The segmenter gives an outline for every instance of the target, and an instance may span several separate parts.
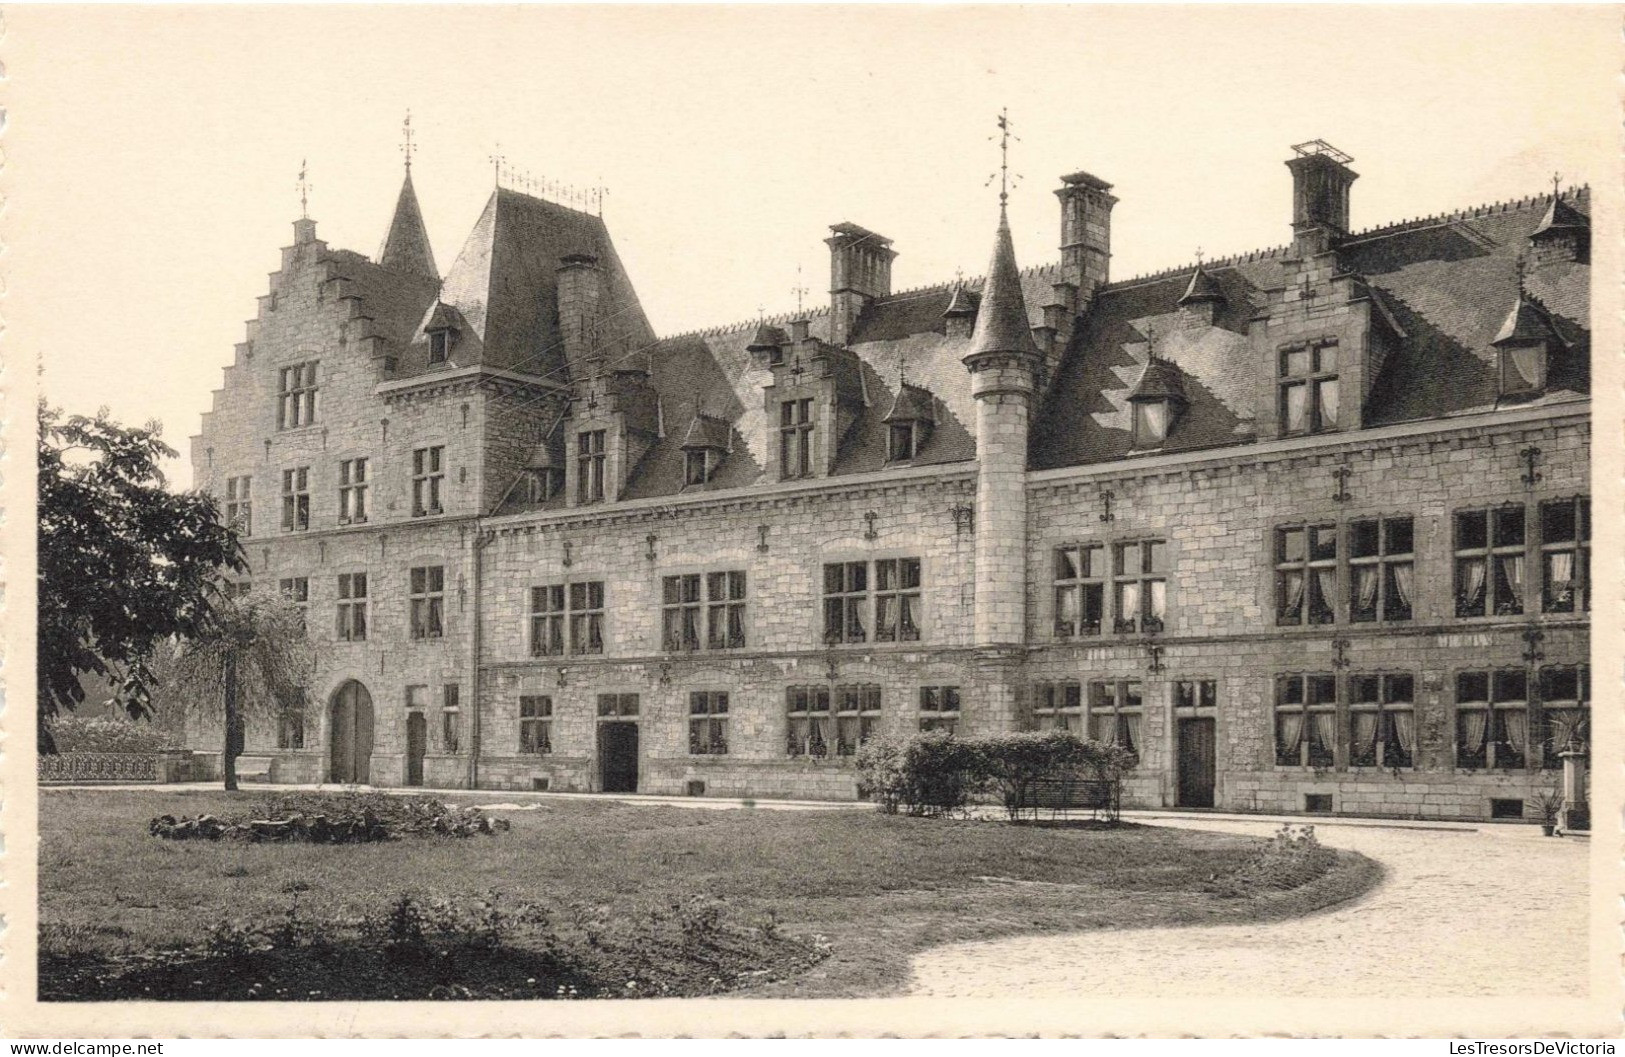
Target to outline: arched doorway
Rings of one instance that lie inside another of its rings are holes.
[[[330,756],[329,780],[336,783],[368,784],[370,780],[370,759],[373,749],[374,721],[372,701],[368,690],[356,680],[343,683],[334,694],[330,706],[329,726]]]

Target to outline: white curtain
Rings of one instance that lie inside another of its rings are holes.
[[[1507,743],[1513,751],[1522,754],[1527,750],[1527,714],[1522,708],[1498,710],[1502,718]]]
[[[1352,713],[1352,753],[1357,759],[1368,760],[1375,760],[1378,725],[1378,713],[1371,711],[1357,711]]]
[[[1128,581],[1118,584],[1118,611],[1116,615],[1117,619],[1125,621],[1137,620],[1140,615],[1140,585],[1138,581]]]
[[[1338,420],[1339,400],[1339,385],[1337,379],[1329,379],[1317,383],[1317,391],[1319,402],[1319,416],[1321,428],[1335,428]]]
[[[1336,568],[1317,568],[1312,570],[1314,581],[1314,593],[1311,598],[1311,621],[1329,620],[1334,612],[1334,600],[1336,596]]]
[[[1406,614],[1411,613],[1412,601],[1412,590],[1414,567],[1408,563],[1392,564],[1388,566],[1391,574],[1391,584],[1394,594],[1394,600],[1397,604],[1396,609]]]
[[[1465,574],[1465,582],[1460,600],[1464,608],[1474,608],[1481,604],[1484,594],[1486,578],[1486,571],[1483,559],[1473,559],[1463,563],[1462,567]]]
[[[1290,757],[1296,763],[1302,740],[1304,718],[1302,712],[1281,712],[1279,716],[1279,730],[1280,744],[1278,748],[1278,756],[1282,758]]]
[[[1464,743],[1463,748],[1467,754],[1477,754],[1483,750],[1488,729],[1488,712],[1482,708],[1461,712],[1462,718]]]
[[[1163,619],[1165,613],[1166,583],[1160,580],[1149,582],[1149,616],[1158,620]]]
[[[1407,757],[1411,754],[1414,741],[1414,714],[1409,711],[1395,711],[1390,714],[1393,726],[1394,740]]]
[[[1286,391],[1286,429],[1290,432],[1297,432],[1306,429],[1307,411],[1307,385],[1291,385]]]
[[[1056,623],[1063,629],[1063,633],[1068,634],[1076,633],[1079,616],[1078,601],[1078,587],[1059,587],[1056,592]]]
[[[1313,724],[1312,729],[1315,745],[1327,754],[1331,754],[1334,750],[1335,740],[1335,714],[1331,712],[1316,712],[1311,714]]]
[[[1379,568],[1375,565],[1368,564],[1353,567],[1353,592],[1356,610],[1361,613],[1375,615],[1376,604],[1379,582]]]
[[[1518,347],[1511,350],[1511,361],[1519,381],[1527,388],[1538,388],[1540,384],[1540,363],[1543,350],[1537,347]]]
[[[1285,579],[1280,612],[1281,617],[1296,619],[1301,616],[1304,585],[1303,574],[1295,569],[1282,573]]]
[[[1163,401],[1145,401],[1138,404],[1143,417],[1144,428],[1142,439],[1155,441],[1163,439],[1167,436],[1168,404]]]
[[[1118,714],[1117,740],[1119,747],[1132,752],[1138,752],[1140,718],[1138,714]]]

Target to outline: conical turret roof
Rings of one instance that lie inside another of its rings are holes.
[[[1572,206],[1565,202],[1560,196],[1554,195],[1540,223],[1531,235],[1536,236],[1552,231],[1567,231],[1589,228],[1589,220]]]
[[[991,353],[1021,353],[1037,356],[1039,352],[1032,335],[1006,213],[1002,206],[992,258],[984,285],[968,358]]]
[[[438,273],[409,170],[402,186],[391,223],[379,254],[379,263],[387,268],[406,273],[438,279]]]
[[[1491,344],[1497,346],[1504,344],[1521,344],[1527,342],[1554,341],[1562,343],[1563,339],[1558,333],[1544,310],[1521,293]]]
[[[1129,400],[1147,400],[1170,399],[1183,403],[1187,401],[1180,368],[1175,364],[1153,354],[1149,359],[1135,388],[1129,396]]]
[[[1223,302],[1225,298],[1216,279],[1199,264],[1198,264],[1184,293],[1178,301],[1178,305],[1206,302]]]

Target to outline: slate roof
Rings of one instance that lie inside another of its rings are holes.
[[[409,274],[438,280],[439,276],[409,170],[401,188],[390,226],[378,256],[378,261],[383,267]]]
[[[1007,217],[1001,205],[994,249],[967,357],[1003,352],[1038,354],[1024,300]]]

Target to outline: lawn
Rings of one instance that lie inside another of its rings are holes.
[[[382,844],[332,845],[174,842],[148,836],[147,821],[160,814],[236,813],[254,805],[260,794],[44,790],[40,799],[42,952],[71,948],[79,958],[202,944],[213,926],[228,920],[275,920],[297,901],[298,913],[317,920],[378,914],[403,894],[468,902],[494,890],[512,905],[533,902],[550,907],[559,921],[597,920],[612,933],[620,922],[707,896],[720,901],[729,922],[819,953],[803,959],[783,943],[763,955],[762,968],[725,984],[743,994],[779,997],[860,997],[894,993],[907,985],[909,955],[932,945],[1022,933],[1275,919],[1309,913],[1359,895],[1378,881],[1381,868],[1360,856],[1338,851],[1323,874],[1288,891],[1257,884],[1219,894],[1224,878],[1246,877],[1264,842],[1254,838],[1151,826],[1094,829],[1015,826],[1000,821],[917,819],[862,810],[813,812],[695,809],[572,799],[527,799],[526,810],[496,810],[512,822],[512,831],[467,839],[413,838]],[[502,802],[503,794],[481,794],[461,802]]]

